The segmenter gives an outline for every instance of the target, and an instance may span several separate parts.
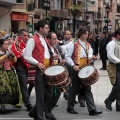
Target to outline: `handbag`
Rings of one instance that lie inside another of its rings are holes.
[[[107,70],[110,81],[112,85],[114,85],[116,81],[116,64],[108,63]]]

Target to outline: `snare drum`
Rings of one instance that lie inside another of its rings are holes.
[[[79,70],[78,75],[78,76],[83,84],[86,85],[91,85],[97,82],[99,78],[99,75],[97,70],[94,66],[90,65],[86,65],[88,66],[85,66]]]
[[[53,65],[55,66],[51,66],[47,68],[44,72],[44,73],[46,77],[47,83],[50,85],[56,86],[60,86],[62,84],[66,81],[67,81],[68,78],[67,73],[65,67],[64,67],[60,65]]]

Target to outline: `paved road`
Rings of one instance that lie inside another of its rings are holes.
[[[92,89],[94,97],[95,102],[98,110],[103,110],[103,114],[102,114],[98,116],[90,116],[89,117],[86,106],[85,108],[80,107],[79,104],[76,104],[75,106],[75,110],[79,112],[77,113],[79,114],[75,115],[67,113],[66,109],[67,107],[67,101],[65,101],[62,95],[61,95],[60,99],[58,103],[58,107],[57,107],[53,110],[53,114],[57,117],[57,120],[95,120],[120,120],[120,112],[116,112],[115,109],[115,103],[113,103],[113,111],[111,112],[107,111],[105,107],[104,102],[105,99],[108,95],[111,90],[111,86],[112,87],[109,81],[108,74],[107,76],[107,71],[102,71],[98,70],[101,68],[101,61],[99,60],[98,59],[95,63],[95,67],[97,68],[100,75],[98,82],[93,85],[92,84]],[[33,120],[27,116],[28,112],[27,112],[25,107],[24,106],[20,109],[17,109],[12,106],[7,106],[8,110],[9,110],[7,115],[6,113],[5,115],[0,114],[0,120]],[[35,100],[34,89],[32,92],[31,101],[34,106]]]

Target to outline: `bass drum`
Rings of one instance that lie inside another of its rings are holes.
[[[91,85],[97,82],[99,78],[99,75],[97,70],[94,66],[90,65],[86,65],[88,66],[85,66],[79,70],[78,75],[78,76],[83,84],[86,85]]]
[[[61,89],[63,85],[63,87],[67,85],[68,85],[69,81],[68,82],[68,77],[67,72],[65,67],[60,65],[53,65],[55,66],[51,66],[47,68],[44,72],[45,76],[46,76],[47,84],[54,86],[61,87]]]

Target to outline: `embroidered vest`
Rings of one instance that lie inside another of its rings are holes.
[[[49,62],[49,65],[52,61],[51,56],[49,61],[49,59],[47,60],[45,60],[44,55],[45,50],[43,45],[42,44],[39,39],[39,37],[36,33],[33,37],[33,38],[35,42],[35,47],[32,53],[33,58],[37,60],[39,62],[45,65],[46,63],[44,62],[47,62],[47,65]],[[45,38],[45,40],[49,48],[50,48],[49,45],[50,46],[47,40]]]
[[[78,39],[74,44],[74,50],[72,56],[72,58],[75,64],[79,66],[83,66],[81,65],[83,64],[80,65],[80,64],[82,61],[84,62],[84,60],[86,61],[86,64],[88,61],[87,61],[85,60],[87,60],[89,59],[87,58],[85,59],[83,60],[83,59],[84,58],[80,58],[81,51],[81,47],[82,47],[79,42]],[[89,43],[87,41],[86,43],[86,51],[88,54],[89,47]]]

